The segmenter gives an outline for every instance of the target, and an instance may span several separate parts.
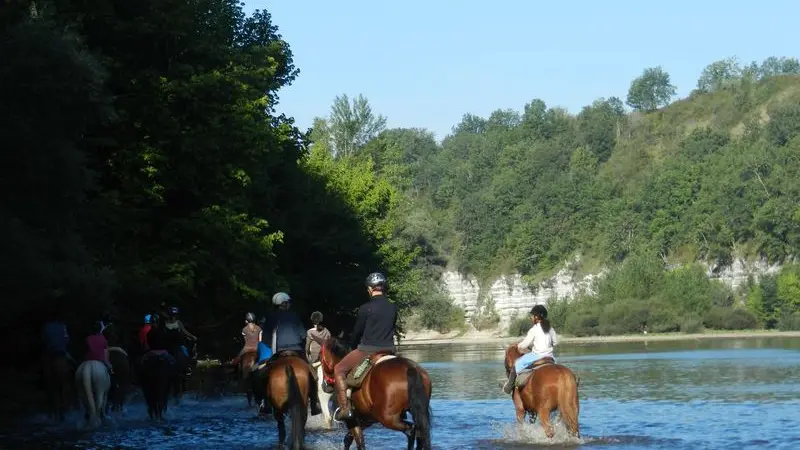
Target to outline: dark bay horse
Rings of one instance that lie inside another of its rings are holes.
[[[256,362],[258,353],[255,349],[251,351],[246,351],[239,359],[237,366],[240,378],[240,389],[245,392],[246,396],[247,396],[248,406],[252,406],[252,403],[254,394],[253,379],[254,375],[252,370]]]
[[[273,414],[277,422],[279,437],[279,443],[282,447],[286,441],[285,418],[286,413],[291,414],[291,449],[296,450],[304,448],[305,428],[308,412],[308,405],[309,395],[313,393],[313,378],[310,372],[311,368],[305,360],[293,352],[281,352],[268,363],[266,370],[266,395],[268,404],[272,407]]]
[[[58,421],[64,421],[66,413],[71,407],[74,392],[73,388],[75,368],[72,362],[68,359],[66,355],[59,355],[51,356],[47,355],[42,358],[44,384],[49,402],[51,417]]]
[[[143,356],[140,367],[140,384],[147,404],[149,418],[156,420],[162,420],[168,406],[171,385],[175,382],[178,369],[174,361],[168,355],[151,352]]]
[[[359,388],[352,391],[350,398],[355,419],[347,424],[349,430],[344,439],[344,449],[349,449],[354,440],[359,450],[365,449],[363,429],[380,422],[384,427],[405,433],[408,439],[408,449],[414,449],[414,441],[418,450],[431,450],[431,417],[430,400],[432,388],[428,373],[415,362],[405,357],[398,356],[375,365],[366,375]],[[334,366],[349,352],[349,348],[339,339],[332,337],[323,343],[320,358],[326,383],[333,384]],[[409,411],[414,423],[407,422],[404,417]]]
[[[109,358],[114,372],[111,378],[111,389],[109,395],[109,405],[112,411],[121,411],[124,405],[126,397],[130,390],[132,381],[131,372],[131,367],[127,352],[123,349],[119,347],[111,347],[109,350]]]
[[[516,411],[517,422],[524,423],[525,413],[529,414],[532,422],[539,418],[546,435],[550,438],[554,437],[554,432],[550,417],[552,412],[557,410],[568,429],[574,436],[579,437],[578,417],[579,413],[578,384],[577,378],[569,368],[559,364],[547,364],[535,369],[526,383],[522,388],[514,388],[512,396]],[[522,354],[515,343],[506,348],[504,364],[507,377],[514,369],[514,363]]]

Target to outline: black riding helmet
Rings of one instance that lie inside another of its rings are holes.
[[[245,317],[246,322],[249,323],[254,323],[256,319],[254,313],[250,312],[248,312]]]
[[[540,304],[536,304],[532,309],[531,308],[530,315],[539,317],[543,319],[547,319],[548,313],[548,312],[545,306]]]
[[[367,276],[365,283],[366,287],[376,288],[380,288],[381,290],[386,291],[388,286],[388,281],[386,277],[381,273],[379,272],[374,272]]]

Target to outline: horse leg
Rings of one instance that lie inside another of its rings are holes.
[[[524,423],[525,416],[526,410],[525,412],[525,407],[522,399],[520,390],[515,389],[512,396],[513,402],[515,407],[516,415],[517,422],[521,424]]]
[[[316,368],[317,372],[317,392],[318,398],[323,414],[325,426],[330,429],[333,425],[332,415],[330,409],[330,402],[332,395],[324,391],[324,376],[322,367],[321,365]]]
[[[408,442],[407,449],[410,450],[414,450],[414,444],[416,440],[416,430],[414,425],[409,424],[409,426],[404,432],[404,434],[406,434]],[[419,444],[417,448],[422,448]]]
[[[359,424],[352,429],[353,436],[357,446],[357,450],[365,450],[365,441],[362,428]]]
[[[352,431],[348,431],[344,438],[343,443],[344,450],[349,450],[354,440],[354,435],[353,437]]]
[[[278,439],[278,443],[280,448],[284,448],[286,438],[286,434],[285,417],[283,413],[275,410],[275,418],[277,422],[278,434],[279,434]]]
[[[547,408],[540,408],[537,412],[537,414],[540,418],[541,423],[547,437],[552,439],[554,436],[554,430],[551,421],[550,414],[550,410]]]

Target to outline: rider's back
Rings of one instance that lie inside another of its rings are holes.
[[[361,350],[369,352],[386,349],[394,349],[394,338],[397,315],[397,307],[392,303],[383,295],[377,295],[359,308],[357,321],[352,344]]]
[[[273,331],[276,335],[276,343],[274,352],[288,350],[303,351],[305,343],[306,331],[295,312],[291,311],[279,311],[271,316],[263,335],[263,341],[272,348],[272,337]]]
[[[159,326],[153,326],[147,334],[147,343],[150,349],[156,351],[164,351],[168,350],[168,338],[165,331],[163,327]]]
[[[43,332],[44,338],[45,349],[48,353],[57,354],[66,353],[69,339],[67,333],[65,325],[63,323],[56,321],[52,321],[45,324]]]

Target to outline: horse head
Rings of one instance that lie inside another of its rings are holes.
[[[510,344],[505,351],[504,364],[507,377],[510,373],[510,372],[514,366],[514,362],[522,355],[517,346],[517,344]]]

